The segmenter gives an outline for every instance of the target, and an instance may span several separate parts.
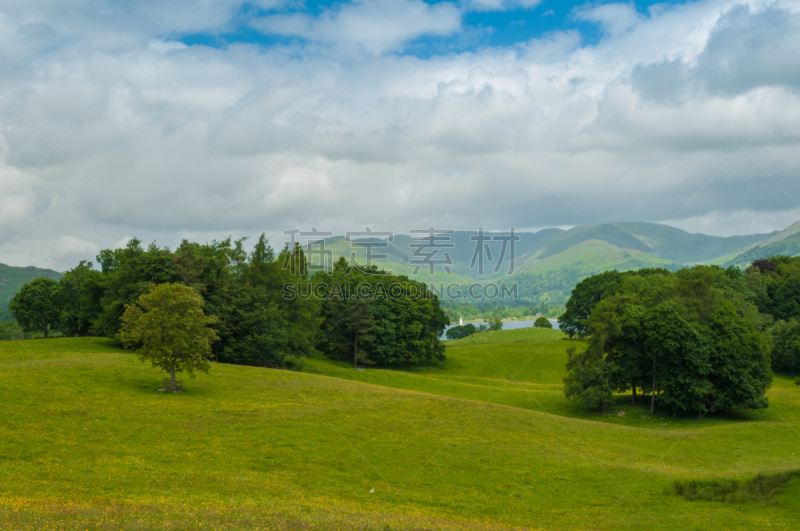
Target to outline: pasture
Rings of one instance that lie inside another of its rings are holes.
[[[589,413],[567,402],[561,390],[567,347],[578,342],[565,340],[559,331],[525,329],[481,334],[447,344],[448,362],[441,367],[412,372],[369,369],[361,371],[325,360],[309,360],[305,373],[213,363],[209,374],[184,380],[184,394],[157,393],[162,374],[105,340],[83,338],[0,342],[0,425],[0,529],[365,529],[388,530],[437,529],[750,529],[754,528],[795,529],[800,521],[800,481],[793,478],[771,504],[690,501],[669,491],[674,480],[746,479],[758,473],[800,469],[800,386],[777,376],[769,393],[770,409],[673,420],[663,412],[645,416],[646,404],[630,405],[630,396],[621,396],[614,414]]]

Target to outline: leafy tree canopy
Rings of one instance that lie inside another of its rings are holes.
[[[27,283],[14,296],[9,304],[9,309],[19,325],[27,332],[33,332],[42,331],[46,339],[51,328],[58,326],[60,314],[58,304],[58,284],[55,280],[45,277],[39,277]]]
[[[187,371],[192,378],[196,369],[208,373],[211,345],[218,337],[217,333],[209,327],[217,319],[203,314],[203,298],[191,288],[180,284],[166,283],[159,285],[151,285],[149,291],[139,297],[135,303],[126,307],[118,337],[126,346],[136,349],[141,361],[150,361],[154,367],[160,368],[170,373],[174,391],[176,372]]]
[[[539,316],[534,322],[533,326],[537,328],[553,328],[552,324],[546,317],[542,316]]]
[[[650,393],[650,412],[657,403],[677,411],[697,411],[701,415],[718,407],[741,409],[767,407],[766,393],[771,383],[768,346],[761,333],[757,310],[746,294],[751,294],[743,274],[715,267],[698,266],[671,274],[627,275],[618,279],[615,288],[598,302],[585,322],[590,343],[584,352],[571,354],[567,365],[568,375],[565,379],[565,394],[591,407],[605,408],[611,403],[613,393],[632,390],[634,402],[637,388]]]

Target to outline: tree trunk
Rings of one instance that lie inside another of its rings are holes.
[[[48,337],[48,324],[45,324],[44,327],[44,339],[47,339]]]
[[[676,419],[676,410],[677,409],[673,408],[673,419]]]
[[[171,362],[171,388],[172,392],[176,392],[175,366],[175,362],[174,358]]]
[[[702,413],[702,409],[698,409],[698,420],[701,420],[703,416]]]
[[[632,405],[635,405],[636,401],[637,394],[636,393],[636,388],[635,384],[633,384],[632,391]]]
[[[354,368],[357,368],[357,350],[358,340],[357,333],[355,337],[354,350]]]

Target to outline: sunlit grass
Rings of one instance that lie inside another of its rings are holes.
[[[3,384],[0,388],[0,529],[307,529],[618,529],[757,528],[794,529],[800,518],[800,488],[791,483],[778,497],[780,507],[694,502],[663,492],[675,480],[753,477],[757,472],[800,469],[800,387],[780,378],[771,392],[772,412],[697,424],[689,418],[662,427],[659,420],[580,413],[565,401],[559,387],[567,341],[537,336],[525,341],[519,331],[506,331],[486,342],[449,342],[447,366],[410,373],[369,369],[363,372],[317,360],[311,366],[325,375],[213,364],[209,374],[185,380],[184,394],[159,393],[161,374],[104,340],[64,339],[0,343]]]

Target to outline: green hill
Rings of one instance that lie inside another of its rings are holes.
[[[554,238],[541,252],[540,257],[544,258],[561,252],[586,240],[600,240],[617,247],[644,253],[651,253],[666,260],[680,264],[690,264],[710,260],[723,255],[740,250],[748,246],[764,240],[776,234],[756,234],[744,236],[719,237],[690,233],[667,225],[639,222],[617,222],[576,226]]]
[[[577,343],[560,339],[557,332],[528,330],[480,334],[447,345],[448,364],[440,368],[412,372],[369,370],[360,372],[322,360],[312,361],[313,374],[212,363],[210,373],[185,382],[184,394],[157,393],[162,374],[104,340],[70,339],[0,342],[0,363],[6,382],[0,389],[3,412],[0,524],[3,529],[236,529],[401,530],[654,529],[795,529],[800,516],[800,482],[793,481],[769,504],[690,501],[668,490],[674,480],[743,479],[763,471],[800,469],[797,433],[800,428],[800,388],[779,377],[768,394],[772,406],[768,410],[673,420],[660,411],[652,418],[620,395],[618,409],[627,415],[606,415],[576,410],[563,396],[560,387],[566,348]]]
[[[723,265],[734,265],[745,266],[753,261],[757,259],[764,258],[774,255],[784,255],[795,256],[800,255],[800,223],[799,221],[786,229],[754,245],[726,261]]]
[[[563,305],[576,284],[587,276],[611,269],[628,270],[650,267],[662,267],[673,270],[698,263],[724,265],[749,263],[754,255],[779,252],[800,253],[800,223],[782,232],[725,237],[694,234],[662,224],[638,222],[617,222],[582,225],[567,230],[553,229],[518,233],[520,240],[516,243],[513,275],[508,276],[510,257],[506,253],[502,266],[495,272],[495,265],[502,252],[502,241],[492,240],[487,242],[493,262],[487,260],[482,276],[473,262],[477,232],[458,231],[448,236],[450,247],[440,249],[439,259],[446,251],[452,260],[451,275],[446,275],[441,265],[432,276],[424,267],[414,276],[412,237],[408,235],[395,235],[385,248],[376,248],[374,252],[388,255],[385,260],[374,262],[380,267],[438,285],[442,283],[503,282],[509,285],[517,282],[519,298],[526,302],[536,304],[543,302],[556,306]],[[365,263],[364,247],[353,246],[342,237],[326,239],[326,248],[332,251],[334,260],[341,256],[349,257],[354,252],[358,263]],[[498,233],[484,233],[487,237],[503,235]]]
[[[576,244],[557,254],[541,258],[535,255],[524,261],[515,274],[502,280],[508,284],[517,283],[519,298],[538,303],[544,300],[557,306],[565,303],[575,285],[588,276],[612,269],[622,271],[646,268],[665,268],[673,270],[681,266],[652,254],[639,252],[630,249],[620,248],[602,241],[590,239]]]
[[[0,264],[0,310],[5,310],[14,294],[26,283],[35,278],[44,276],[56,280],[60,279],[62,274],[52,270],[37,268],[32,266],[26,267],[16,267]]]

